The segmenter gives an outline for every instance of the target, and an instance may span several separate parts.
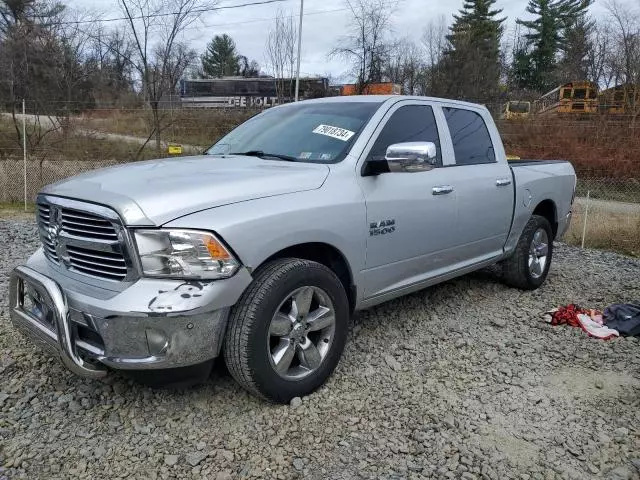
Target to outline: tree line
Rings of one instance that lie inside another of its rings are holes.
[[[157,151],[161,152],[161,135],[170,125],[167,112],[162,107],[163,102],[171,102],[176,93],[179,81],[199,59],[197,52],[184,41],[184,32],[198,24],[203,14],[215,7],[217,1],[197,0],[117,0],[122,15],[116,27],[107,22],[76,13],[57,0],[0,0],[0,110],[11,113],[18,141],[21,137],[20,118],[21,102],[26,99],[26,112],[49,116],[49,120],[33,129],[28,136],[30,143],[41,143],[44,137],[55,132],[65,134],[71,115],[91,109],[121,107],[133,108],[147,106],[149,113],[149,141],[154,141]],[[235,53],[231,63],[216,65],[216,49],[235,50],[233,42],[227,35],[215,38],[201,59],[202,75],[219,76],[229,74],[256,75],[259,70],[257,63]]]
[[[431,20],[423,31],[420,43],[407,38],[394,38],[392,19],[400,4],[382,0],[346,0],[352,16],[348,33],[341,38],[331,54],[348,62],[351,67],[350,73],[360,91],[365,91],[367,84],[388,81],[402,85],[404,93],[437,96],[487,103],[493,103],[509,99],[535,99],[561,84],[578,80],[590,80],[605,88],[621,84],[640,84],[640,8],[614,0],[606,1],[606,15],[596,19],[589,13],[593,0],[529,0],[526,8],[527,18],[516,18],[511,31],[507,31],[507,19],[495,0],[464,0],[462,7],[449,22],[446,17]]]
[[[575,80],[591,80],[605,87],[626,83],[640,84],[640,14],[630,5],[607,0],[605,16],[595,19],[589,11],[593,0],[528,0],[527,17],[508,20],[496,0],[462,0],[461,8],[449,19],[442,17],[429,20],[419,40],[394,36],[393,14],[403,6],[396,0],[344,0],[349,12],[349,26],[328,56],[341,59],[349,70],[343,74],[345,82],[355,82],[359,91],[364,92],[368,84],[386,81],[401,84],[404,93],[447,97],[491,104],[506,99],[534,99],[560,84]],[[159,146],[162,129],[162,103],[177,93],[178,81],[185,76],[207,78],[230,76],[256,77],[267,73],[275,77],[279,96],[291,96],[292,82],[285,80],[295,75],[297,36],[294,16],[280,11],[265,37],[264,66],[240,53],[232,37],[224,33],[214,36],[200,55],[183,39],[185,31],[197,28],[202,16],[215,7],[217,0],[117,0],[122,18],[115,25],[75,13],[58,0],[0,0],[0,107],[15,114],[23,97],[29,100],[29,110],[59,116],[88,109],[148,105],[155,123],[150,136]]]

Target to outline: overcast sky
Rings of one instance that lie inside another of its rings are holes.
[[[185,38],[197,52],[203,51],[206,44],[215,34],[227,33],[235,40],[240,53],[265,65],[264,46],[267,34],[279,7],[288,14],[297,15],[300,7],[299,0],[286,0],[281,3],[217,11],[204,15],[201,22],[191,27],[185,34]],[[328,58],[328,54],[346,32],[349,18],[343,0],[305,0],[304,8],[301,71],[302,75],[322,75],[331,74],[335,80],[349,80],[343,76],[347,70],[340,60]],[[449,23],[451,17],[462,5],[462,0],[401,0],[392,20],[395,37],[410,37],[419,42],[424,26],[444,14]],[[69,7],[101,13],[104,18],[121,16],[117,0],[66,0]],[[516,18],[526,16],[526,0],[498,0],[497,5],[509,19],[507,29],[509,33]],[[596,0],[591,10],[592,15],[597,18],[604,14],[605,0]],[[252,0],[220,0],[219,6],[238,5]],[[640,0],[618,0],[624,3],[640,5]]]

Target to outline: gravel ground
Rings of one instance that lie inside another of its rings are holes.
[[[10,326],[6,304],[8,271],[37,247],[35,228],[30,219],[0,219],[0,238],[4,239],[0,263],[0,456],[0,477],[33,479],[70,478],[204,478],[217,480],[241,478],[384,479],[456,478],[465,479],[545,479],[640,479],[640,339],[618,339],[606,342],[588,338],[580,329],[547,326],[541,319],[542,311],[571,302],[600,309],[610,303],[640,299],[640,261],[613,254],[558,245],[549,281],[539,291],[526,293],[504,287],[491,270],[474,274],[364,312],[356,318],[343,360],[326,386],[291,406],[273,406],[248,395],[219,367],[208,384],[184,390],[152,390],[114,374],[102,382],[78,379],[35,349]]]

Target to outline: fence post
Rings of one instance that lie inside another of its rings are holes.
[[[587,223],[589,208],[590,194],[590,190],[587,191],[585,213],[583,225],[581,248],[584,249],[585,244],[585,240]]]
[[[26,124],[25,100],[23,97],[22,106],[22,124],[23,148],[23,170],[24,192],[24,211],[27,212],[27,155],[26,144],[27,146],[26,137],[27,139]]]

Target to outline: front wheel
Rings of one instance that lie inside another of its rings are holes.
[[[232,311],[224,346],[225,361],[230,372],[239,384],[251,392],[275,402],[286,403],[293,397],[307,395],[323,384],[333,371],[341,356],[346,339],[349,314],[348,302],[345,291],[340,280],[330,269],[316,262],[298,259],[281,259],[268,264],[259,270],[254,280]]]
[[[541,286],[547,277],[552,259],[553,249],[553,232],[548,220],[540,215],[533,215],[525,226],[517,245],[511,257],[503,261],[502,265],[504,282],[508,285],[525,290],[534,290]]]

